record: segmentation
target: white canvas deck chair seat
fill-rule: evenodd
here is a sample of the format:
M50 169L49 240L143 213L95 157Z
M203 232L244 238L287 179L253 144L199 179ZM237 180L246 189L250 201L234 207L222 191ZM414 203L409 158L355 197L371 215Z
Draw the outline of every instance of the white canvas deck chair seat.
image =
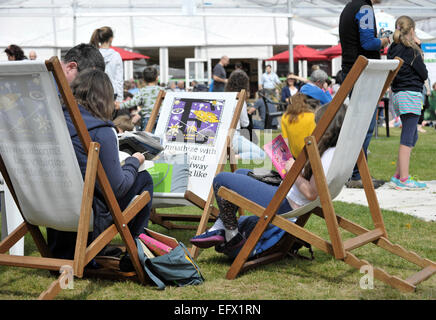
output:
M54 281L50 287L40 295L41 299L53 298L71 281L73 276L82 277L86 265L119 233L131 257L136 273L124 274L115 271L115 275L126 276L144 283L146 280L143 269L139 260L135 243L126 224L150 201L150 195L146 192L137 197L125 211L121 211L99 159L100 144L92 142L75 100L67 82L58 59L54 57L44 62L6 62L0 64L0 133L2 137L0 141L0 166L1 172L25 221L0 243L0 265L45 269L62 272L58 280ZM49 227L57 230L78 232L74 260L53 259L39 227ZM94 189L97 180L112 216L114 224L101 233L91 244L87 245L88 233L93 229L93 219L92 208ZM65 106L70 114L84 149L88 156L85 178L81 174L58 95L58 91L61 95ZM42 257L9 255L5 253L29 231ZM105 274L105 270L98 269L100 274Z
M227 273L227 279L234 279L241 271L285 257L295 239L298 238L358 269L369 263L356 257L351 251L368 243L372 243L419 266L423 269L406 280L390 275L380 268L374 268L374 277L402 291L413 291L417 284L429 278L436 270L436 264L432 261L420 257L415 253L393 244L389 241L365 157L361 147L378 102L397 73L402 63L402 59L386 60L368 60L361 56L356 62L311 136L306 138L304 150L299 156L268 206L264 208L223 187L217 192L220 196L249 211L260 217L259 221ZM334 210L332 201L338 195L351 174L357 161L374 226L374 230L369 230L351 221L337 215ZM319 196L315 201L283 215L276 215L275 213L308 160L310 162L314 175ZM331 164L326 175L323 170L317 144L349 93L353 89L352 94ZM269 222L286 231L288 238L275 252L252 261L246 261ZM305 229L304 226L312 213L325 219L330 242ZM338 227L343 228L357 236L343 241ZM298 217L296 223L288 222L289 217Z
M236 170L236 163L234 159L231 144L232 138L238 122L245 98L245 89L240 92L227 92L223 93L211 92L168 92L160 91L156 101L145 131L150 132L154 126L158 117L155 134L163 138L163 143L165 150L173 150L184 152L184 147L188 148L190 171L187 191L183 193L154 192L153 197L151 221L167 228L197 229L197 234L203 233L209 221L213 221L218 214L218 210L213 206L214 198L212 182L217 173L221 172L229 159L232 172ZM183 206L195 206L203 210L202 215L194 214L171 214L157 213L155 209L160 208L182 207ZM200 221L198 226L177 225L170 221ZM192 254L196 256L198 252L194 246Z

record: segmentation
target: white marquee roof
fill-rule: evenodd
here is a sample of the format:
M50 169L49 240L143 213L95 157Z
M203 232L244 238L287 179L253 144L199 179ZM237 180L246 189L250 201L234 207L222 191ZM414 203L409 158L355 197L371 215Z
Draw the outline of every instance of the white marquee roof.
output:
M0 47L4 47L12 43L25 47L43 47L68 48L80 42L88 42L93 30L104 25L110 25L115 31L114 45L134 48L187 46L288 45L288 17L293 16L293 43L311 45L335 45L339 39L334 31L338 23L338 18L347 0L308 0L304 1L272 0L99 0L93 1L69 0L10 0L0 2ZM418 25L430 34L436 36L433 31L436 14L436 1L424 0L394 1L384 0L381 4L375 6L377 12L382 12L396 16L408 14L418 21ZM292 6L292 11L288 12L288 1Z

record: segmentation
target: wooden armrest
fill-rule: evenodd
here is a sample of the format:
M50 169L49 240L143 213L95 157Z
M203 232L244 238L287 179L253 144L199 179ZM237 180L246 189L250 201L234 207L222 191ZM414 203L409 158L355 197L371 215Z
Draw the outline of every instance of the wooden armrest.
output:
M260 217L264 215L263 214L265 210L265 208L248 199L229 189L225 187L220 187L217 194L222 198L238 206L239 207L244 209Z

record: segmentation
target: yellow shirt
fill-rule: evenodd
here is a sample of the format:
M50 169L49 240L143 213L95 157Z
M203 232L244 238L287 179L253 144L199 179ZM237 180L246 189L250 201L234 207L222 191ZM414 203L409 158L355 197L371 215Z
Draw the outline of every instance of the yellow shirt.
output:
M306 112L299 115L297 121L290 123L288 115L283 115L281 119L281 129L283 138L287 138L290 150L294 158L297 158L300 153L304 147L304 138L311 135L316 125L315 122L315 117L314 113L310 112Z

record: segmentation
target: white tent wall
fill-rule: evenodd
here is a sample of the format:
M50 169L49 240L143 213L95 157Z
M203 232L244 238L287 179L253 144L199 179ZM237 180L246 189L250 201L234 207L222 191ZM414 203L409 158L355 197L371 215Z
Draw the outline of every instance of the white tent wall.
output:
M292 17L292 45L305 45L317 47L327 47L338 43L337 27L340 13L348 0L160 0L96 0L92 1L78 0L9 0L0 3L0 27L3 31L0 35L0 60L7 60L3 50L6 46L13 43L22 47L27 55L32 48L36 50L40 59L44 59L54 55L60 56L60 52L82 42L88 42L92 33L96 28L107 25L112 27L115 33L113 45L147 54L147 50L158 50L162 55L156 60L165 64L161 67L161 73L167 74L171 63L168 52L183 47L195 48L195 53L185 58L194 58L215 59L225 54L232 58L258 59L258 67L277 50L289 46L289 18ZM382 4L374 6L376 11L398 16L407 13L417 20L417 25L432 35L436 35L433 29L436 24L432 18L436 16L436 0L383 0ZM125 74L126 78L131 77L133 71L131 63ZM336 62L332 70L340 66Z
M0 33L0 47L5 47L12 43L20 45L27 55L32 48L36 50L40 59L45 59L55 55L60 56L60 49L68 49L76 44L89 41L93 31L102 26L109 25L114 31L114 38L113 45L131 49L140 48L147 55L147 48L160 48L195 47L197 53L191 58L218 59L223 55L227 55L232 59L258 59L258 66L262 66L262 62L273 55L273 46L283 46L288 44L288 18L240 16L235 17L209 16L136 16L132 17L94 16L68 16L64 10L62 17L43 17L31 18L37 26L23 33L23 26L28 25L29 18L21 17L6 17L0 20L0 28L11 28L14 32ZM339 38L325 30L294 20L293 27L293 41L295 45L301 44L316 46L328 46L337 44ZM159 60L161 79L165 83L169 81L168 70L171 62L164 50L158 50L161 56ZM133 74L132 65L125 65L125 79L131 78ZM0 60L6 60L6 56L1 49Z

